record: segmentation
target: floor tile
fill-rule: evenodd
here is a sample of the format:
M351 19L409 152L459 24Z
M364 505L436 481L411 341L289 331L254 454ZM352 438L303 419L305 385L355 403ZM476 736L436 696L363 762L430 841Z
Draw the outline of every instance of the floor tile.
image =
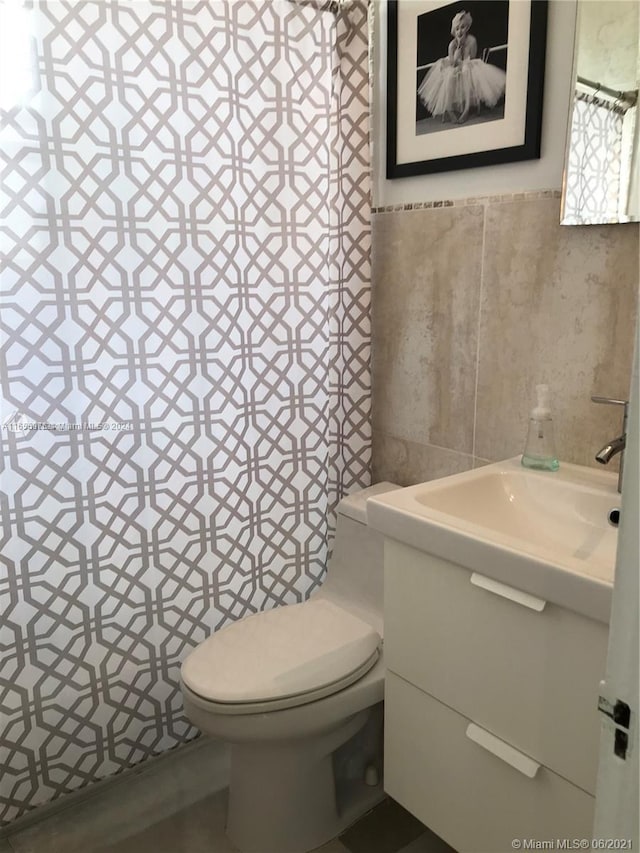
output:
M392 799L386 799L369 813L340 836L340 840L350 853L397 853L424 833L425 829L424 825Z
M156 823L142 831L121 839L115 843L96 848L92 853L236 853L236 849L227 838L224 831L227 801L227 792L223 791L191 805L177 813Z
M397 853L455 853L455 851L440 838L428 829L424 833L405 847L404 847Z
M337 839L331 841L314 851L314 853L348 853L347 848Z
M179 813L159 822L143 831L115 843L98 848L91 853L237 853L237 849L225 835L225 827L227 800L227 791L223 791L216 795L193 805ZM348 853L347 848L336 838L320 848L315 853Z
M107 785L90 798L75 803L0 841L0 853L238 853L225 834L228 789L210 791L211 777L219 785L220 767L215 762L215 746L204 743L202 749L175 755L172 760L153 769ZM387 798L340 836L319 848L317 853L455 853L396 802Z
M228 752L219 743L202 739L202 743L179 750L148 767L142 766L139 773L135 772L106 784L89 797L44 817L39 821L10 835L10 841L16 853L91 853L101 847L136 835L194 806L201 805L204 800L224 788L228 779ZM174 848L170 853L183 853L182 848ZM187 848L184 853L192 853Z

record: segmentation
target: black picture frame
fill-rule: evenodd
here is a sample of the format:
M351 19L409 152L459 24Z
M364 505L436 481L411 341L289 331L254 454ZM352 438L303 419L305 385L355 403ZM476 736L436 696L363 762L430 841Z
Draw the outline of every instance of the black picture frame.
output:
M420 72L420 32L438 32L441 55L446 56L446 46L443 42L443 21L438 19L438 26L429 27L427 22L420 22L420 11L424 6L412 0L388 0L387 107L386 178L393 179L446 171L451 171L540 158L548 7L548 0L531 0L528 24L528 51L517 50L519 35L521 39L520 48L527 43L526 32L512 34L502 48L505 55L503 62L506 71L507 62L527 63L517 70L523 80L526 73L526 108L520 111L524 118L520 142L486 150L473 150L448 156L429 156L436 134L440 137L440 150L447 141L441 133L455 133L460 125L452 122L442 128L435 126L436 116L426 113L431 122L432 131L418 131L420 102L416 91L416 116L412 124L405 109L404 122L398 118L398 96L399 62L408 63L415 62L416 73ZM399 20L399 8L406 4L405 14L416 15L416 50L404 50L401 59L398 52ZM451 19L456 12L478 8L490 15L490 4L485 0L470 0L466 2L435 4L435 10ZM414 146L423 158L398 161L398 138L402 132L413 135ZM502 6L507 8L507 16L511 11L514 0L502 0ZM478 122L493 120L481 117L482 108L478 107ZM408 79L409 65L403 67L404 78ZM508 84L503 102L509 97ZM427 11L423 17L434 13Z

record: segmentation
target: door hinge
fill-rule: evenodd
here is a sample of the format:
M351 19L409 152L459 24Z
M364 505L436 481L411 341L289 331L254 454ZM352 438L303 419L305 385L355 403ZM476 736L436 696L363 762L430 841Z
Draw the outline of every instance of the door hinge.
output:
M628 704L618 699L613 703L605 697L599 695L598 704L598 710L607 717L611 719L615 725L614 736L614 754L624 760L626 760L629 743L629 735L631 715L631 710Z

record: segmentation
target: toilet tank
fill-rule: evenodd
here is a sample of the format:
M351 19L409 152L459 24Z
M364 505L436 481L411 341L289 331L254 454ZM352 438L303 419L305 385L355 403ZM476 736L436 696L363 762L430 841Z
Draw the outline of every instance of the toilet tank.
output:
M327 598L371 624L383 636L383 600L384 578L383 555L384 539L381 533L367 526L366 502L368 497L394 490L401 487L388 482L383 482L343 498L337 508L337 524L332 556L329 561L326 578L321 588L312 596Z

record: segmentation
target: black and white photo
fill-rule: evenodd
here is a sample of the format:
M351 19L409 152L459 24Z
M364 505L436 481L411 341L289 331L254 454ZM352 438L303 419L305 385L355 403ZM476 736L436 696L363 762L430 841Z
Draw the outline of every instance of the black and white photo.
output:
M417 37L416 134L441 131L443 124L454 125L470 124L504 118L508 49L508 0L472 0L472 2L457 2L418 16Z
M538 158L540 151L547 9L547 0L457 0L451 3L432 0L388 0L387 134L387 177L392 178Z

